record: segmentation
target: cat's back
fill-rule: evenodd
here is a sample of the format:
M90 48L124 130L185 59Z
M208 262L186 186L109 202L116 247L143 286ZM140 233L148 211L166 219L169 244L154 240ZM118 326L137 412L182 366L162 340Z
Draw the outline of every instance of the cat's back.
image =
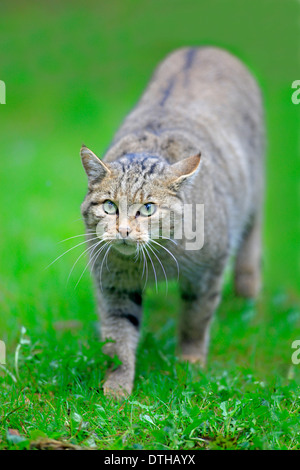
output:
M256 142L256 154L258 147L262 147L263 109L260 90L254 77L239 59L223 49L210 46L180 48L169 54L157 67L146 89L135 107L127 117L116 137L117 140L127 133L138 133L143 129L153 131L158 134L170 129L184 129L199 135L199 129L204 126L212 132L220 130L230 138L243 141L242 145L249 147L248 143Z
M197 106L203 113L209 110L216 109L227 111L231 108L237 108L246 104L247 100L251 100L251 104L257 108L261 106L261 98L259 89L253 76L240 60L227 51L216 47L206 46L200 47L181 48L171 53L160 63L138 105L157 105L162 108L171 108L178 107L195 113Z

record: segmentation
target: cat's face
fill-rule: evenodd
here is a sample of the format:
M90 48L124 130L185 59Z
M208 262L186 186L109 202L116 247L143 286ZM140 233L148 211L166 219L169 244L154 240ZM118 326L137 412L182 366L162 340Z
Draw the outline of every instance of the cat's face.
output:
M152 240L173 238L174 226L182 215L182 205L178 193L180 187L186 178L196 171L200 160L199 156L191 157L171 166L163 159L155 156L140 154L129 154L122 157L118 160L108 164L102 162L84 146L81 151L82 161L89 179L89 191L81 207L86 226L89 231L96 234L99 239L109 242L113 248L125 255L131 255L137 252L139 246L146 245Z

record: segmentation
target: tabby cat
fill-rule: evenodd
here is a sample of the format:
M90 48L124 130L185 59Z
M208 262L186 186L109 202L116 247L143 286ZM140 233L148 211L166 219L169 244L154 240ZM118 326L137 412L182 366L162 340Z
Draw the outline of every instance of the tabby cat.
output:
M254 78L239 60L226 51L213 47L192 47L175 50L158 66L148 86L137 104L124 121L102 161L88 147L82 146L81 155L83 165L88 178L88 192L81 207L90 251L90 265L94 276L103 339L112 339L105 345L107 354L120 357L121 365L109 373L104 384L104 393L117 397L131 393L134 381L136 351L142 317L143 295L146 285L176 278L181 298L181 318L179 326L179 341L183 360L205 364L207 353L211 319L220 299L225 268L231 255L235 253L234 284L237 295L255 297L260 289L261 236L264 170L264 124L261 94ZM192 217L193 232L201 241L193 245L185 230L175 238L174 234L188 207L203 207L203 224ZM162 231L163 221L168 219L169 232Z

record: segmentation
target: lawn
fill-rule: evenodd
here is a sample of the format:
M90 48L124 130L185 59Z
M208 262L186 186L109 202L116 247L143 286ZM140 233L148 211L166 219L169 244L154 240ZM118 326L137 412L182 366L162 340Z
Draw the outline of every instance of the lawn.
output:
M0 339L6 343L6 364L0 367L0 449L19 449L57 447L112 449L300 449L300 365L292 363L292 341L300 339L299 204L299 108L291 102L291 83L299 78L298 47L300 4L296 1L247 0L181 1L114 0L64 3L3 2L0 21L1 55L0 79L6 83L6 104L0 105L1 140L0 195L1 204L0 219ZM170 285L168 298L162 288L157 295L149 285L138 353L135 386L132 396L121 403L104 397L101 386L111 361L103 353L98 337L98 325L91 277L87 271L81 276L87 263L84 256L71 268L84 249L83 244L73 250L77 239L63 240L84 233L79 207L86 190L86 179L79 157L79 149L83 142L100 155L104 153L120 122L137 100L158 61L169 51L184 45L208 43L226 47L244 60L257 76L264 94L268 135L264 245L264 289L256 302L233 297L229 272L225 282L223 300L213 321L208 366L204 371L179 361L176 340L178 295L176 283ZM67 254L50 264L66 250Z

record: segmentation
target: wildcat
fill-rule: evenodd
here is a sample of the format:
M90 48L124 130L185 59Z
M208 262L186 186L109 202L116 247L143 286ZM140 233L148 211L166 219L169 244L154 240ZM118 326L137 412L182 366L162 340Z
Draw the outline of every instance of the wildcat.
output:
M107 354L118 356L122 364L108 375L104 384L104 393L115 396L126 395L133 390L136 348L138 343L145 283L177 278L181 299L181 318L179 328L179 341L183 359L204 364L206 359L211 319L220 301L224 271L230 257L235 253L234 284L237 295L254 298L260 290L261 235L264 173L263 163L264 145L264 124L261 94L254 78L239 60L225 50L208 46L179 49L171 53L157 68L148 86L136 106L125 119L102 160L84 145L81 150L82 162L88 178L88 192L81 206L90 250L90 263L95 283L103 339L112 339L105 345ZM174 232L188 205L194 207L198 204L204 207L203 244L199 247L188 246L185 232L175 240ZM169 236L162 236L161 225L169 217Z

